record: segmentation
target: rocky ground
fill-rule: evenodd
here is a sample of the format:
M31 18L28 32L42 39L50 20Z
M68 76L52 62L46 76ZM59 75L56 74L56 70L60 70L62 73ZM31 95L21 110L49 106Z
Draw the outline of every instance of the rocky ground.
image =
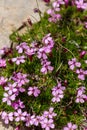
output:
M33 22L37 22L36 21L35 19L39 20L39 15L33 11L37 6L36 0L0 0L0 49L3 46L9 46L9 34L13 33L11 32L13 31L21 25L21 23L25 21L29 18L31 18ZM43 12L45 11L47 7L43 1L41 0L37 0L39 5L40 10Z

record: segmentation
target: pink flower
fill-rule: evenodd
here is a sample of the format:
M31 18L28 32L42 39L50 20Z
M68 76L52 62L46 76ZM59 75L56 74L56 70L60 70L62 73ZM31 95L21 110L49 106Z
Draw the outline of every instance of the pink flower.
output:
M16 51L17 49L19 54L22 53L23 53L23 51L27 50L29 46L28 47L27 43L24 42L20 44L21 45L16 46Z
M28 95L30 96L31 95L35 95L33 96L38 97L39 93L40 95L40 89L39 91L38 87L29 87L28 90Z
M24 55L19 57L13 58L12 57L12 62L16 62L17 66L18 65L22 63L25 63L25 56Z
M54 1L52 5L55 11L60 11L60 5L58 1L55 1L55 3Z
M55 126L52 119L50 119L44 118L44 119L41 123L41 127L45 129L46 130L54 129L55 127Z
M49 111L44 111L43 116L47 118L51 119L57 115L57 114L53 112L54 108L52 106L51 108L50 106Z
M53 94L52 102L60 102L61 100L64 96L64 92L63 92L65 89L65 87L60 84L62 83L58 83L58 85L52 89L52 96Z
M3 119L5 124L9 124L9 121L13 121L13 112L7 113L4 111L1 113L1 118Z
M82 86L83 87L78 88L77 91L76 103L84 103L87 98L87 95L83 94L85 93L85 90L86 88Z
M0 68L5 68L6 66L6 60L5 59L1 59L0 57Z
M87 30L87 22L85 22L85 27Z
M42 118L40 116L36 116L33 124L36 126L38 126L41 120L40 118Z
M2 76L0 78L0 85L5 85L8 79Z
M75 124L71 124L73 123L69 122L66 127L63 128L63 130L76 130L77 129L77 125Z
M85 76L86 74L84 70L82 69L77 69L76 72L78 75L78 79L83 80L85 80Z
M4 49L0 49L0 55L3 55L4 53Z
M75 67L81 67L81 63L76 61L76 58L72 58L74 59L68 61L68 64L71 70L74 70Z
M21 100L20 99L17 101L12 103L12 107L16 110L20 108L22 109L26 107L25 106Z
M57 2L61 5L65 4L66 3L62 0L57 0Z
M41 47L37 53L37 57L40 59L45 59L43 60L47 59L47 56L45 52Z
M22 87L20 86L24 85L29 82L29 78L28 80L27 77L29 75L25 74L24 74L20 72L16 73L14 73L12 77L12 81L13 80L17 83L18 87Z
M28 47L28 48L25 53L27 56L31 56L34 55L36 50L32 48Z
M54 23L58 22L61 18L61 15L59 14L55 14L53 15L48 19L50 23L51 22L55 22Z
M17 83L12 83L14 84L8 83L8 85L4 87L5 91L9 92L7 93L11 95L12 94L16 93L17 92L17 88L15 87L17 87Z
M26 111L24 112L23 113L21 109L18 109L17 112L14 112L15 120L17 122L21 121L25 121L27 113Z
M84 50L80 52L80 58L83 58L86 54L87 52Z
M43 36L42 42L47 46L48 45L52 45L53 48L54 43L53 38L52 38L50 33L48 34L44 37Z
M28 115L27 113L25 121L26 123L24 124L28 127L34 124L36 119L35 120L35 115L32 115L32 117L29 113Z
M11 102L15 100L15 94L12 95L7 93L4 93L4 98L2 100L3 102L7 102L7 105L11 105Z
M84 2L84 0L76 0L75 3L78 9L80 9L87 10L87 2Z
M47 74L48 70L50 72L52 72L54 68L50 65L52 63L46 60L44 60L41 62L42 66L41 71L43 74Z

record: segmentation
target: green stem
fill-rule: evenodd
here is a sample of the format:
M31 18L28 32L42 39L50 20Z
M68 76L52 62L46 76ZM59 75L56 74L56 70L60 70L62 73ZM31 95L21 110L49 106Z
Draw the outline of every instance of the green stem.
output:
M72 54L73 57L75 57L73 53L67 48L63 46L59 43L58 43L61 47L65 49Z

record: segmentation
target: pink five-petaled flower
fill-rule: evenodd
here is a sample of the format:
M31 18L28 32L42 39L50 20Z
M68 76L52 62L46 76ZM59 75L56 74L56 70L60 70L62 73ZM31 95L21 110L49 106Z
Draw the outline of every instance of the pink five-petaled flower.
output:
M86 88L82 86L83 87L78 88L77 91L76 103L84 103L87 98L87 95L83 94L85 93L85 90Z
M47 56L43 47L39 49L37 53L37 57L40 59L46 60L47 58Z
M44 38L43 36L42 42L47 46L47 45L51 45L53 48L54 42L54 41L52 37L51 38L51 33L47 34Z
M58 22L61 18L61 15L59 14L54 14L48 19L50 23L51 22L55 22L54 23Z
M0 85L5 85L8 79L2 76L0 78Z
M52 5L55 11L60 11L60 5L58 1L55 1L55 3L54 1Z
M28 47L28 48L25 53L26 55L30 57L31 56L35 54L35 49Z
M72 124L70 121L67 125L67 126L64 127L63 130L76 130L77 129L77 125L76 124Z
M18 50L18 53L23 53L23 51L27 50L29 46L28 47L27 43L24 42L20 44L21 45L16 46L16 50Z
M35 87L29 87L28 90L28 95L35 95L33 96L38 97L39 93L40 95L40 89L39 91L38 87L33 86Z
M6 60L5 59L1 59L0 57L0 68L5 68L6 66Z
M16 93L17 91L17 87L16 89L17 83L12 83L14 84L8 83L8 85L4 87L5 91L9 92L7 93L11 95L12 94Z
M13 58L12 57L12 62L16 62L17 66L18 65L22 63L25 63L25 56L24 55L19 57Z
M52 89L52 96L53 94L52 102L60 102L61 100L64 96L64 92L63 92L65 89L65 87L61 85L60 81L57 86Z
M4 98L2 100L3 102L7 102L7 105L11 105L11 102L14 101L16 96L14 95L16 94L11 95L13 94L4 93Z
M72 58L74 59L68 61L68 64L71 70L74 70L75 67L81 67L81 63L76 61L76 58Z
M52 106L51 108L50 106L49 111L44 111L43 116L47 118L50 118L51 119L57 115L57 114L53 112L54 108Z
M8 113L7 114L4 110L1 114L2 121L3 119L5 124L9 124L9 121L13 121L13 112Z
M41 127L45 129L46 130L54 129L55 127L55 126L52 119L50 119L44 118L44 119L41 123Z
M24 112L23 113L21 109L18 109L17 112L14 112L15 120L17 122L21 121L25 121L27 113L26 111Z
M12 80L14 80L20 88L23 84L24 85L29 82L29 78L28 80L27 77L29 75L25 74L24 74L20 72L16 73L14 71L13 77L12 75Z
M35 115L32 115L32 117L29 113L28 115L27 113L25 121L26 123L24 124L28 127L32 125L34 125L35 119Z
M84 2L84 0L76 0L75 3L78 9L80 9L87 10L87 2Z
M47 74L48 70L50 72L54 71L52 70L55 68L50 65L52 63L50 61L44 60L41 62L42 66L41 71L43 74Z
M81 69L77 69L76 72L77 75L78 73L78 79L83 80L85 80L85 76L87 72L85 70Z
M12 103L12 107L16 110L19 108L23 109L24 107L25 109L25 106L21 100L20 99L17 101Z

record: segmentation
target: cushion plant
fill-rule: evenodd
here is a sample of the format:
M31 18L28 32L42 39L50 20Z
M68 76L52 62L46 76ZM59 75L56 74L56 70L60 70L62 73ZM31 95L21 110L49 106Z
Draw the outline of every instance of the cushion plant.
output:
M16 46L12 48L2 48L0 51L1 56L0 61L0 109L1 113L0 115L5 124L13 124L16 130L21 130L21 127L24 126L31 130L51 130L49 129L58 130L86 130L87 128L87 67L87 2L84 0L57 0L50 4L50 9L47 10L43 17L41 17L40 21L34 24L30 21L28 21L31 27L27 29L25 33L21 34L16 30L10 37L13 43L16 43ZM41 13L41 10L36 12Z

